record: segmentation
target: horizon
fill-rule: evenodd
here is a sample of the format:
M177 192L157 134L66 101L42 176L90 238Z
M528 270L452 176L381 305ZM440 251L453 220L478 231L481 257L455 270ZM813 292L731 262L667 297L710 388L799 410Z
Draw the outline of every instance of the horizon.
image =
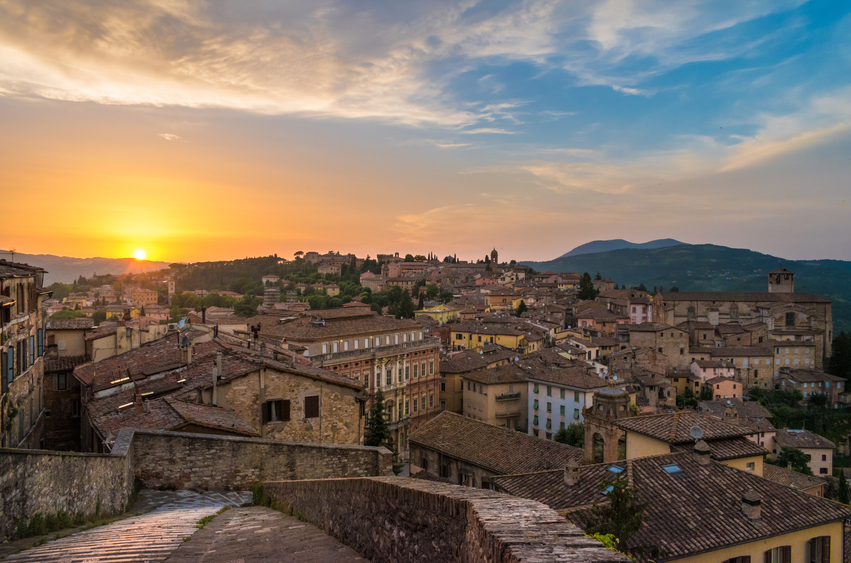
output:
M9 208L39 212L10 214L0 226L2 244L24 253L119 258L144 250L151 262L223 261L245 253L265 255L345 245L358 256L395 246L423 254L445 247L468 259L494 247L511 260L548 261L591 239L653 240L663 238L748 249L786 259L851 259L847 180L851 167L851 5L823 0L757 0L728 4L712 1L673 5L626 0L555 2L452 3L437 1L406 5L325 0L309 5L180 2L68 3L58 10L49 2L10 1L0 6L0 111L9 134L0 138L0 176Z

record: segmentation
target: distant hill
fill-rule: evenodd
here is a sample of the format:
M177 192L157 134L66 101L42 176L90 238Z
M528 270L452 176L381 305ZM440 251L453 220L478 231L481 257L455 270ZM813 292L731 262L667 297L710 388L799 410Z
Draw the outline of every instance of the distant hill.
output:
M633 243L622 239L604 240L593 241L579 246L573 249L559 258L562 258L586 254L605 252L623 249L654 249L687 244L676 240L668 238L655 240L644 243Z
M767 291L767 272L782 266L795 272L795 292L816 294L833 301L834 333L851 330L851 262L835 260L788 260L748 250L714 245L682 245L654 249L624 249L565 257L546 262L523 262L538 271L589 273L593 276L598 272L618 285L637 286L643 282L650 291L659 286L669 290L674 285L682 291Z
M82 276L89 277L96 273L101 275L106 274L118 275L128 273L142 273L169 268L169 263L141 260L130 258L114 259L97 257L89 258L79 258L49 255L33 255L15 252L14 261L44 268L48 272L45 277L45 286L55 282L70 283ZM10 259L9 255L3 258Z

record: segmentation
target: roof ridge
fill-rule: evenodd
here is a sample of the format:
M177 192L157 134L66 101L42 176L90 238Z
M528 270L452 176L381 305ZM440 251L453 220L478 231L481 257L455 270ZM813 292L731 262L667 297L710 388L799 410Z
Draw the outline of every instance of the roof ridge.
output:
M677 429L679 424L680 412L674 414L670 437L670 442L674 443L676 440Z

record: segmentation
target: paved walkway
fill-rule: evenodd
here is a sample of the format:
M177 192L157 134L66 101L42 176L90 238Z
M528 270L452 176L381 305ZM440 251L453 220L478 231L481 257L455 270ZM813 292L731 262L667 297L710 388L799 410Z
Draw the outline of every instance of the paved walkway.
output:
M214 514L225 505L238 506L251 501L251 494L247 492L227 493L196 493L188 491L169 492L142 490L134 513L151 508L153 511L118 521L111 524L78 533L8 557L7 561L28 562L96 563L102 562L119 563L141 562L148 563L163 561L189 537L198 531L194 526L202 517Z
M370 563L352 549L341 544L314 526L266 507L249 507L229 510L215 519L192 537L191 541L184 543L168 558L168 563L235 563L262 562L299 563Z

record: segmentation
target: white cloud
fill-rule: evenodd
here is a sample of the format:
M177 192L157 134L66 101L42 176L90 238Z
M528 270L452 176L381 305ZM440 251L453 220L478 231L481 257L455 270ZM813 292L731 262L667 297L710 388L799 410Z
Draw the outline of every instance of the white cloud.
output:
M181 137L177 135L173 134L166 133L162 133L157 135L161 137L168 141L180 141L185 142L185 140Z

